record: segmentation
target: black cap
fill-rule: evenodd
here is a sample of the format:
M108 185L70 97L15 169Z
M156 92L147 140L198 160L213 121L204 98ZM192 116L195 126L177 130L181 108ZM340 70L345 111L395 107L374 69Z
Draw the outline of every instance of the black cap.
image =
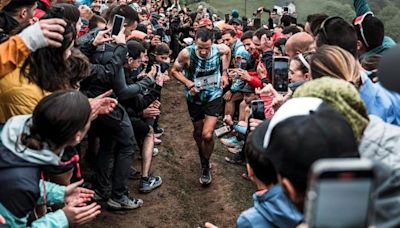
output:
M252 86L248 84L246 84L243 88L239 90L240 92L245 93L255 93L255 88Z
M396 46L384 52L378 66L378 74L379 80L382 84L385 87L390 90L392 90L396 92L400 92L400 77L398 73L398 60L400 57L400 46Z
M357 142L354 135L351 127L344 117L329 105L318 98L307 97L303 98L294 98L288 101L278 110L270 121L265 121L256 128L251 137L256 149L263 151L272 162L279 173L290 180L297 190L304 193L307 185L307 175L312 164L317 160L324 158L334 158L359 157Z

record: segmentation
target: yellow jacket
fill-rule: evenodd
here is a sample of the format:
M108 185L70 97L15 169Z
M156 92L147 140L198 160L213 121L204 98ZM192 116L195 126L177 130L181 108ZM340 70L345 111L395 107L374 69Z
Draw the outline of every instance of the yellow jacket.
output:
M29 55L30 51L25 43L23 42L22 38L17 35L11 37L6 41L5 42L0 44L0 78L6 75L16 69L16 67L20 65Z
M20 74L20 66L13 71L5 76L0 78L0 123L4 123L11 117L16 115L31 114L36 106L43 97L50 94L50 92L45 91L35 84L28 81L28 79Z

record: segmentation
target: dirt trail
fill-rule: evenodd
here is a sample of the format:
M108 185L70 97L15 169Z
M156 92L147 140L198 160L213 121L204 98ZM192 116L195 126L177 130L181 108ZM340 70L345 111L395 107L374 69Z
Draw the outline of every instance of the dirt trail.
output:
M230 156L230 154L220 143L216 143L215 151L212 157L212 163L213 183L207 188L201 187L199 183L200 167L197 151L192 135L192 125L187 110L186 102L183 96L182 87L175 80L171 80L164 86L162 97L162 105L161 126L165 129L165 133L161 138L163 142L159 148L161 153L154 159L152 171L155 175L160 175L163 179L163 185L158 189L146 195L138 193L138 181L130 181L129 186L132 195L145 201L142 208L133 211L123 212L110 212L104 209L98 218L86 227L202 227L207 220L221 227L234 227L238 216L243 210L251 206L251 194L254 189L252 184L239 176L244 171L244 167L229 165L224 160L224 156ZM134 166L140 169L140 161L135 160Z

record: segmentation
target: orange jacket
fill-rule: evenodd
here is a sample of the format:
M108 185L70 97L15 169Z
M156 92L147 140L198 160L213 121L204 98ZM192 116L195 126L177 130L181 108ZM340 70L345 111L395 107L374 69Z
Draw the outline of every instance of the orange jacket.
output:
M30 52L30 51L27 46L23 41L18 35L16 35L11 37L6 41L0 44L0 78L1 78L13 71L29 56Z

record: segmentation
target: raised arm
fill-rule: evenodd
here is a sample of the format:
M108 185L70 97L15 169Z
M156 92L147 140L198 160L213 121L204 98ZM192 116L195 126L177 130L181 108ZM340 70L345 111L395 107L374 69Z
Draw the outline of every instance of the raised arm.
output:
M353 0L353 4L355 9L356 15L359 16L371 11L371 9L370 8L367 0Z

